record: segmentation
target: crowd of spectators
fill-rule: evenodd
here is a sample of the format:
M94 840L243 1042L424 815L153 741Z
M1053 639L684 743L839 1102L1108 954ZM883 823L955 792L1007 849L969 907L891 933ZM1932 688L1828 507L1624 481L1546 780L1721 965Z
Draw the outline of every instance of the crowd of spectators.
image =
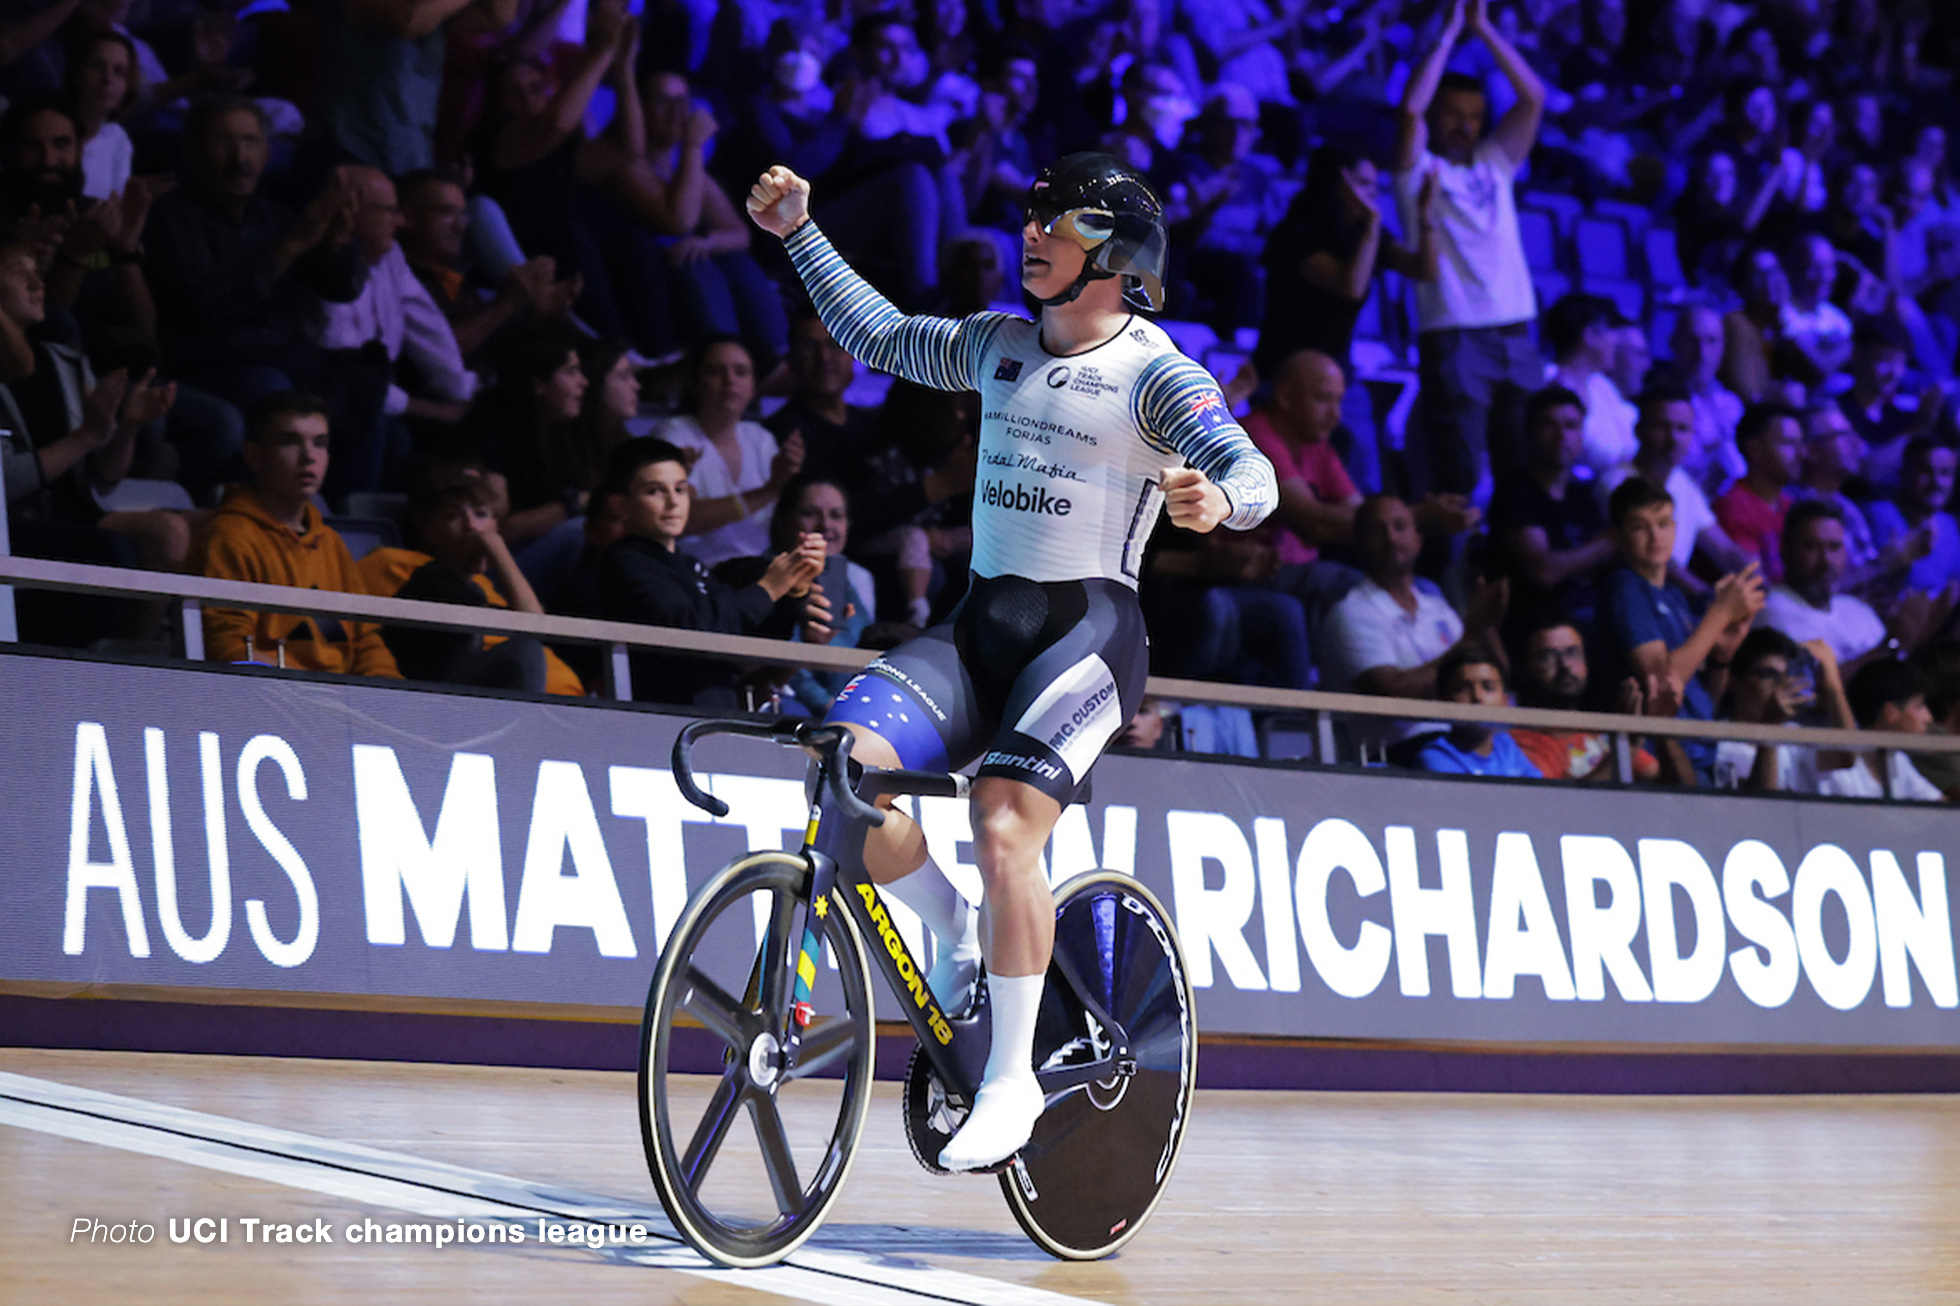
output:
M979 421L976 399L865 376L809 309L778 246L747 223L739 202L762 167L782 161L814 181L814 216L851 261L906 311L961 314L1016 300L1021 203L1033 174L1066 151L1106 149L1148 175L1172 226L1169 311L1281 474L1281 506L1254 534L1159 532L1142 571L1157 672L1398 697L1917 730L1960 719L1960 529L1954 515L1960 352L1960 8L1920 0L861 0L8 0L0 6L0 412L10 548L37 556L880 648L947 613L964 588ZM210 658L561 693L597 687L589 650L213 609L203 641ZM1637 779L1847 793L1960 791L1951 768L1768 749L1657 745L1634 754ZM1442 771L1587 779L1616 774L1605 734L1422 726L1351 721L1352 741L1400 763ZM632 684L653 701L822 712L836 679L640 656ZM158 606L21 593L25 638L114 649L161 638ZM1602 229L1620 243L1618 274L1571 251Z

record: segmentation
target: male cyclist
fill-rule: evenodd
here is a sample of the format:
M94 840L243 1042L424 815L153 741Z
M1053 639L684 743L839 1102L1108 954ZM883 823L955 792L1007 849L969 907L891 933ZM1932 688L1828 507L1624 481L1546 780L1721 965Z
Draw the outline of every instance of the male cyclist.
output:
M850 269L808 217L810 184L783 166L771 167L752 188L746 206L759 227L785 239L786 249L833 338L868 365L938 389L980 391L982 410L970 588L946 622L878 658L839 695L827 719L852 729L855 757L867 765L948 771L981 760L972 795L975 855L984 883L984 921L929 859L919 827L894 810L869 837L862 857L869 875L919 914L936 937L932 993L951 1012L965 1006L984 963L993 1034L982 1082L966 1121L938 1158L950 1170L995 1166L1025 1145L1045 1103L1032 1066L1032 1044L1054 933L1053 900L1038 861L1055 823L1103 749L1139 708L1149 663L1145 630L1135 593L1142 552L1162 506L1186 530L1252 529L1274 508L1278 494L1272 467L1234 420L1215 381L1134 308L1160 309L1166 237L1162 206L1139 175L1108 154L1078 153L1055 162L1032 183L1023 235L1022 286L1043 305L1038 323L996 312L955 319L904 316Z

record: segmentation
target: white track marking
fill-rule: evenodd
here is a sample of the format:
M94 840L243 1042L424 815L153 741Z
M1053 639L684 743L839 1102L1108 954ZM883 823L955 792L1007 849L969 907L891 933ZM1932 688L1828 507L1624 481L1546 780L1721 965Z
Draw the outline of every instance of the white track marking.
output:
M916 1306L928 1302L981 1306L1090 1306L1089 1300L933 1267L911 1259L806 1246L778 1267L741 1271L715 1266L679 1240L661 1211L619 1200L450 1164L0 1071L0 1124L168 1159L378 1207L449 1219L556 1220L645 1224L663 1244L592 1249L587 1254L632 1264L667 1269L826 1306ZM498 1252L508 1253L511 1244L493 1244Z

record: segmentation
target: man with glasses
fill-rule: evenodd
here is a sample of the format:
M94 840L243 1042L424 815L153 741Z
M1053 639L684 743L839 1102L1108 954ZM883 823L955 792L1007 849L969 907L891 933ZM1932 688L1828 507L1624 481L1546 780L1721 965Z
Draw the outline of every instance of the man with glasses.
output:
M1522 706L1574 712L1588 705L1589 671L1583 635L1568 615L1557 609L1544 609L1525 625L1518 656L1517 697ZM1516 745L1547 779L1610 781L1617 778L1611 737L1603 732L1519 728L1510 732ZM1641 782L1657 778L1658 762L1647 750L1636 748L1633 755L1633 777Z

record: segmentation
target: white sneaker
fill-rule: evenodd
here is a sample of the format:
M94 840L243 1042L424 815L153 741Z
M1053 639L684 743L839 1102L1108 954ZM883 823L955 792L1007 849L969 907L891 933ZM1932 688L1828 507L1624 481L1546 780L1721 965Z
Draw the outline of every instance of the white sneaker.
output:
M1045 1096L1032 1074L984 1083L977 1092L972 1110L956 1135L943 1147L938 1164L951 1171L968 1171L996 1165L1014 1155L1028 1142L1033 1128L1045 1108Z

